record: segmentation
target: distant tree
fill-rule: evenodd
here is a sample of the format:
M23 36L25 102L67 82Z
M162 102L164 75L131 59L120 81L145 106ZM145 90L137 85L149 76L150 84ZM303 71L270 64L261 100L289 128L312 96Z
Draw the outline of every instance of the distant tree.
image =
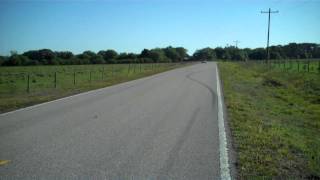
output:
M0 66L2 66L5 62L7 59L5 56L0 56Z
M175 48L177 52L179 55L179 61L183 61L185 58L189 57L188 52L187 54L187 49L186 49L182 47L178 47L176 48Z
M59 52L55 52L55 53L58 58L65 59L70 59L74 56L72 52L68 51L61 51Z
M262 60L266 59L266 52L264 48L257 48L253 50L248 54L248 55L251 60Z
M206 48L198 50L193 54L193 59L196 60L200 61L204 60L208 60L211 61L216 59L216 54L214 50L214 49L209 48Z
M81 54L77 55L77 58L72 59L72 63L75 64L104 64L105 62L105 61L102 56L97 54L92 51L86 50L88 51L85 51Z
M126 53L120 53L117 58L117 59L122 60L123 59L127 59L128 58L128 54Z
M180 62L184 60L184 59L188 57L187 50L185 48L181 47L174 48L174 47L169 46L169 47L162 49L157 49L163 51L165 56L164 59L167 62Z
M105 61L101 55L93 55L92 57L91 55L90 62L93 64L104 64L105 62Z
M142 49L144 50L140 53L139 58L150 58L150 51L147 49Z
M313 58L320 58L320 45L319 45L315 47L314 47L312 51L312 54Z
M214 50L216 54L217 59L226 59L226 52L224 48L218 47L214 49Z
M165 56L171 60L172 62L176 62L181 61L181 59L180 55L175 48L173 48L170 46L164 49Z
M132 53L128 53L126 58L129 59L135 60L138 56L136 54Z
M82 54L85 56L83 57L93 57L97 54L95 52L88 50L86 52L85 50Z
M22 55L27 57L31 60L35 60L42 64L48 65L55 64L55 59L54 61L55 55L55 53L49 49L43 49L39 50L34 50L28 51L22 54Z
M3 63L3 65L10 66L17 66L28 65L29 61L29 60L26 56L15 54L14 54L10 56L8 60Z
M106 63L114 63L117 61L115 61L118 55L119 54L115 51L113 50L109 50L103 51L104 50L98 52L98 54L102 56L104 59Z
M283 47L284 52L286 55L286 57L293 59L299 58L300 56L299 57L300 52L299 52L297 43L289 43L288 45L284 46Z
M170 60L165 54L164 50L159 48L154 48L156 49L151 49L150 51L149 58L153 59L153 61L157 63L162 62L170 62Z
M225 48L225 50L230 56L230 60L239 61L243 61L248 59L248 57L247 52L234 46L227 46L229 47Z
M91 51L85 51L81 54L80 54L76 56L80 59L86 59L90 60L91 58L92 57L93 57L97 54Z
M270 54L270 59L282 59L282 57L280 53L276 51L275 52L271 51Z

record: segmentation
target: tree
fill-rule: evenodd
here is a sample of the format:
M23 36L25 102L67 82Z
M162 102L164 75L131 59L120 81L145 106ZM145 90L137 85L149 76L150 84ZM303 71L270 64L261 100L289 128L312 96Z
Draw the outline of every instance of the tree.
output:
M102 56L104 59L106 63L113 63L117 62L114 60L117 58L118 54L116 51L112 50L110 50L102 51L104 50L98 52L98 54Z
M150 58L150 51L147 49L142 49L144 50L140 53L139 58Z
M178 58L180 58L179 61L182 61L189 56L187 53L187 49L186 49L182 47L179 47L175 48L180 57Z
M320 58L320 45L319 45L315 47L314 46L312 53L313 58Z
M257 48L253 50L248 54L248 57L252 60L262 60L266 59L266 52L264 48Z
M180 60L180 55L175 48L173 48L170 46L164 49L165 56L171 60L173 62L181 61Z
M216 54L214 50L215 49L212 49L208 47L208 48L201 49L196 51L193 55L193 59L196 60L200 61L204 60L208 60L211 61L216 59Z
M70 59L74 56L72 52L68 51L62 51L60 52L55 52L56 56L57 57L63 59Z
M28 65L29 61L29 59L25 56L16 54L12 54L14 55L11 55L7 61L5 61L3 65L10 66L17 66Z
M270 54L270 59L282 59L282 57L278 51L271 51Z
M153 59L153 61L157 63L162 62L170 62L170 60L165 54L164 50L159 48L155 48L155 49L150 50L149 58Z
M246 51L245 51L234 46L230 46L226 48L225 47L225 51L229 53L227 54L230 54L230 59L236 61L243 61L248 59L248 55L247 55Z
M105 61L101 55L93 55L92 57L91 55L90 62L93 64L104 64L105 62Z
M225 53L226 55L226 52L223 48L219 47L218 47L214 49L216 54L217 59L225 59L226 58Z
M34 50L28 51L22 54L22 55L27 57L31 60L33 60L37 61L41 64L47 65L55 64L55 59L54 61L55 55L55 53L49 49L41 49L39 50Z
M104 64L105 62L105 61L102 56L97 54L92 51L87 50L87 51L82 52L84 53L77 55L78 59L74 59L71 61L75 64Z
M0 56L0 66L4 64L7 59L5 56Z

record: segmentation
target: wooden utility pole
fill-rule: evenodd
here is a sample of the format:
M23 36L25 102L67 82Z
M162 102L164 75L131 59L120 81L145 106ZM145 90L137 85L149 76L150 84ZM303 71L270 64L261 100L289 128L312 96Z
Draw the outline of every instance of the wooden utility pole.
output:
M261 13L268 13L268 27L267 42L267 57L266 62L267 64L270 58L269 47L270 28L270 23L271 13L279 13L279 11L271 11L271 9L270 7L268 11L261 11Z

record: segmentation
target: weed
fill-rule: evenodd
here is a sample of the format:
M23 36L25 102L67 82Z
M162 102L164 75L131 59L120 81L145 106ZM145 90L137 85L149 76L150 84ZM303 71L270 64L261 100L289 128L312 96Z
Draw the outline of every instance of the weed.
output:
M237 151L238 160L237 165L240 179L288 179L292 178L299 179L316 179L320 177L320 165L319 161L320 157L320 107L319 103L320 91L320 76L315 73L303 73L296 71L279 71L279 69L269 69L261 64L250 64L222 62L219 66L224 87L224 93L234 145Z

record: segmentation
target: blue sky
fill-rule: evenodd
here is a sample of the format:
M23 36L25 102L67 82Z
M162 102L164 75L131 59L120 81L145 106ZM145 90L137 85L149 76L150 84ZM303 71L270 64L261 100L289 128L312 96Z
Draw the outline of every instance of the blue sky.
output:
M133 52L138 53L144 48L149 48L172 46L182 46L188 49L191 54L197 49L208 47L226 46L228 44L234 44L235 39L240 41L239 47L264 47L266 43L267 23L267 14L261 14L260 10L266 10L270 7L281 12L271 16L271 44L285 44L291 42L311 42L320 43L320 0L188 0L64 0L0 0L0 55L8 55L12 49L21 53L28 50L46 48L54 50L69 50L75 53L80 53L86 50L92 50L96 52L103 49L114 49L120 52Z

